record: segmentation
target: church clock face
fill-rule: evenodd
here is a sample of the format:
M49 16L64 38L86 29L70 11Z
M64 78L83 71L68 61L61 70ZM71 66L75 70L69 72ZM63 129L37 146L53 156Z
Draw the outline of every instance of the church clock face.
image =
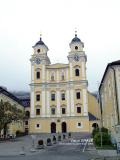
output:
M35 62L36 64L40 64L40 60L41 62L40 58L36 58Z
M79 61L80 58L79 55L76 54L74 57L75 62L76 61Z

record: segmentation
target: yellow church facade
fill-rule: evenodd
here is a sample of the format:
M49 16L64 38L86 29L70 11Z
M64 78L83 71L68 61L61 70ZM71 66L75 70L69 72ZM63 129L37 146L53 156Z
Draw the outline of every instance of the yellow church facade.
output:
M77 37L76 33L75 36L70 43L70 50L67 57L68 59L68 64L57 63L52 65L48 56L48 48L42 40L41 38L33 47L33 54L30 59L31 63L31 82L30 86L31 90L30 107L30 124L29 133L57 133L64 132L62 133L69 132L92 132L92 123L95 122L99 123L98 120L99 117L95 119L95 116L89 112L88 105L89 107L88 100L88 82L86 76L86 65L87 57L84 50L84 43ZM92 103L93 105L95 99L91 99ZM90 113L93 119L92 118L90 122ZM97 107L98 111L99 109L98 105Z

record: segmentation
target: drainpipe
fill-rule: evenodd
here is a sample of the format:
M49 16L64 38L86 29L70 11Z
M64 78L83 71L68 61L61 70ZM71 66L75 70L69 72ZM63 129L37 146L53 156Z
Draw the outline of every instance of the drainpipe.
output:
M115 91L116 105L117 114L118 122L118 126L120 123L119 110L119 104L118 99L117 86L116 73L115 69L114 68L110 66L110 67L113 71L114 75L114 83Z

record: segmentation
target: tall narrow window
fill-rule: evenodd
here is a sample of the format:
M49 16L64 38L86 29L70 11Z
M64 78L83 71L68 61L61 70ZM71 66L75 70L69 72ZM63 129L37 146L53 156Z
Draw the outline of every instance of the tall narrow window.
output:
M54 101L55 101L55 93L52 93L51 96L51 100Z
M54 78L54 73L52 73L51 76L51 81L52 81L56 80Z
M37 108L36 111L36 115L40 115L40 109Z
M61 99L64 100L65 100L65 93L62 93L61 95Z
M80 99L80 92L76 92L76 99Z
M40 79L40 72L38 70L36 73L36 78L39 79Z
M79 70L80 69L75 69L75 76L79 76L80 75Z
M55 115L55 108L51 108L51 114L54 115Z
M79 122L78 125L78 127L81 127L81 122Z
M81 113L81 107L77 107L77 113Z
M62 80L64 80L64 75L62 75Z
M36 97L36 101L40 101L40 94L37 94Z
M62 108L62 114L65 114L66 112L65 108Z

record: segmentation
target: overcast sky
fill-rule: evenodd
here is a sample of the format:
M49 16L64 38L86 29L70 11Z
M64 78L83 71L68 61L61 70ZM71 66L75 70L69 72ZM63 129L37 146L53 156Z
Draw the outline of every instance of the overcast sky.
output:
M50 58L52 63L67 63L67 57L69 50L69 44L74 35L75 28L77 28L78 37L83 41L85 45L84 49L87 55L87 77L89 84L89 90L93 91L97 90L98 84L101 80L107 63L120 59L120 0L0 0L0 85L5 86L10 90L22 90L29 91L30 75L30 62L29 60L33 51L32 47L39 39L40 34L42 31L42 38L45 43L49 49L48 55Z

